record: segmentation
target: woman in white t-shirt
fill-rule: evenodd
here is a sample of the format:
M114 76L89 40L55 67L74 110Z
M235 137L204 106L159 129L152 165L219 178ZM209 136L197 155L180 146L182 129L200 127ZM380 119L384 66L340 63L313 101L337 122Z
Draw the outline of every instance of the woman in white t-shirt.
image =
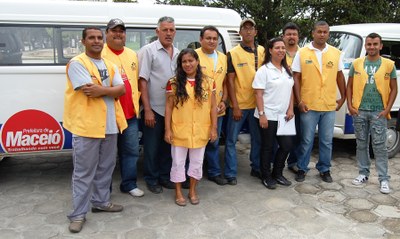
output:
M261 137L261 160L260 167L263 185L270 189L275 189L277 183L286 186L291 185L291 182L284 177L282 173L287 158L293 145L292 140L292 136L286 135L281 135L277 136L278 120L278 115L285 115L286 122L290 120L294 117L293 108L293 89L294 81L290 69L286 61L286 52L284 43L282 38L274 38L269 41L268 46L263 64L257 71L252 86L255 91L257 107L254 116L259 119L259 125ZM280 146L275 155L275 159L273 159L274 144L275 138ZM273 162L273 170L270 169Z

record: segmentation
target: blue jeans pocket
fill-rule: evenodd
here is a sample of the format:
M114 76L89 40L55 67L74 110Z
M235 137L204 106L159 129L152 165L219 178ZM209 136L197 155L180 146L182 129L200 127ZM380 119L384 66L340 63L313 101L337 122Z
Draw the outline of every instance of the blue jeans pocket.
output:
M366 124L365 120L358 116L353 116L353 120L355 132L356 138L362 140L366 140L367 138L368 132L366 132Z

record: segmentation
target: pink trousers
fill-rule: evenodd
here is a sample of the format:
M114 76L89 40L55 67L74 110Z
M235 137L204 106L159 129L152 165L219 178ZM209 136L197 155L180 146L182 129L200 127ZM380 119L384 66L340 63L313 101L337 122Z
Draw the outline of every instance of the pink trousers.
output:
M175 146L171 145L171 155L173 160L170 175L170 180L175 183L182 182L186 181L185 169L185 165L188 153L189 153L189 166L187 175L194 178L199 181L202 177L202 169L203 161L204 157L205 147L190 149L185 147Z

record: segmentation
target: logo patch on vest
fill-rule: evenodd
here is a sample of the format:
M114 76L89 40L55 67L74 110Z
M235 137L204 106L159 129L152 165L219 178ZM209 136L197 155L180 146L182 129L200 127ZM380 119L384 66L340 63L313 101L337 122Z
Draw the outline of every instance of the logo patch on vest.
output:
M386 80L390 80L390 73L386 72L388 73L385 73L384 79Z
M305 64L312 64L312 60L305 60Z
M237 67L243 67L248 65L248 63L239 63L238 62Z
M326 65L327 68L333 68L334 64L332 61L329 61Z

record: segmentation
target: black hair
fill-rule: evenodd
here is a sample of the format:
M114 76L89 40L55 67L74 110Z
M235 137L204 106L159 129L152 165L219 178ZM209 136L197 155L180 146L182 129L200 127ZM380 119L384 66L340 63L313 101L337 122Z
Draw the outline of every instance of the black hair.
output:
M369 34L368 34L366 38L370 38L374 39L375 38L379 38L380 42L381 43L382 43L382 39L380 35L376 33L371 33Z
M200 32L200 37L203 38L205 31L206 31L208 30L217 32L218 36L219 34L219 33L218 29L214 26L209 25L204 27L203 28Z
M85 27L82 32L82 39L85 39L87 35L87 31L90 30L97 30L101 32L103 31L98 27L90 26L92 27Z
M265 57L263 63L263 65L268 63L270 62L272 57L270 52L269 50L273 48L274 44L277 42L282 42L284 43L283 39L279 37L275 38L274 38L268 41L266 51ZM282 59L281 64L285 69L289 76L293 76L292 75L291 71L287 63L286 58L286 54L285 57Z
M319 26L328 26L329 28L329 24L325 21L321 20L319 21L318 21L314 24L313 31Z
M297 30L298 33L300 33L300 28L297 26L298 25L292 22L288 22L288 23L284 25L283 29L282 33L283 31L283 35L284 35L286 30L289 29L293 30Z
M188 100L189 96L186 90L187 77L186 73L183 69L182 64L182 59L184 55L189 54L194 57L199 62L199 57L197 53L191 48L187 48L182 50L178 56L177 60L176 79L176 92L175 96L176 96L175 104L176 108L180 102L181 105ZM194 92L195 90L195 98L199 104L202 104L202 98L204 90L202 89L203 76L200 65L199 63L196 70Z

